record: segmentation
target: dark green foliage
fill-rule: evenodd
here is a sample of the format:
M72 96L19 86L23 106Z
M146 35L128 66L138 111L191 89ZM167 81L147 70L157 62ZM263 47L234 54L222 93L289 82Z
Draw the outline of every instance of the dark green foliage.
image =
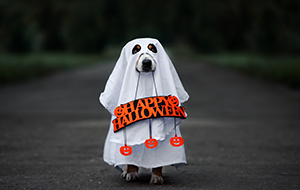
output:
M300 88L300 56L275 56L277 55L270 56L266 56L255 54L257 55L245 54L212 54L210 55L202 55L197 57L203 60L223 66L227 68L231 68L236 69L248 74L264 79L275 82L279 82L284 84L292 88Z
M201 52L247 51L271 54L276 53L295 54L300 52L300 1L296 0L256 0L250 1L230 0L226 1L218 0L154 0L150 1L142 0L133 0L129 1L119 0L89 0L85 1L73 0L46 0L42 1L34 0L0 0L0 51L5 52L55 51L84 52L99 52L109 44L122 44L134 38L141 37L155 37L165 44L186 43Z
M31 79L49 74L56 72L75 68L88 65L100 63L104 60L115 59L115 58L119 52L106 50L105 55L93 54L72 54L52 53L48 53L12 54L7 54L0 56L0 85L15 82Z

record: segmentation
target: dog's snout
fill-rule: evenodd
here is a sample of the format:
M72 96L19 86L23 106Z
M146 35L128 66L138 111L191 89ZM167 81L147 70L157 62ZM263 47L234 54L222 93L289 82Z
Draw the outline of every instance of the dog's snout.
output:
M138 60L137 63L136 68L138 72L147 72L145 73L149 72L154 71L156 66L155 62L151 56L152 55L150 55L146 53L145 54L141 54L141 55Z
M142 61L143 67L147 68L151 68L152 61L148 59L145 59Z
M152 61L149 59L144 59L142 62L142 67L144 72L150 72L152 68Z

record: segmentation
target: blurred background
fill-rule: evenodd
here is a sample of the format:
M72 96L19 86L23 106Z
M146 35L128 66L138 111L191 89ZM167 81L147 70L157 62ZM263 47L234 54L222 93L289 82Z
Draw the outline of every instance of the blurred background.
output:
M14 81L19 80L17 75L21 62L32 67L37 67L37 73L44 73L73 65L79 65L84 62L93 62L108 54L109 47L117 47L118 53L125 43L137 37L153 37L159 39L164 46L185 53L192 53L197 58L222 65L237 68L258 76L263 75L265 67L279 68L279 73L272 73L267 75L277 76L270 80L283 81L293 87L298 87L300 82L300 68L299 64L300 42L300 0L254 0L250 1L230 0L226 1L218 0L154 0L150 1L142 0L88 0L84 1L74 0L0 0L0 60L1 67L0 82ZM30 78L36 74L31 74L19 78ZM282 74L283 70L289 73ZM25 70L27 66L21 67Z

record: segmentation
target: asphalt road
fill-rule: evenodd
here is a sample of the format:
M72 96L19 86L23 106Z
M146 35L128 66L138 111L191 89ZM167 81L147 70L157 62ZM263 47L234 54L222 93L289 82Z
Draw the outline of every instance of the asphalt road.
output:
M0 189L138 189L226 189L233 190L272 189L291 190L300 189L300 91L292 90L280 85L259 80L235 71L225 69L191 60L182 58L173 61L185 87L191 97L185 105L189 118L180 126L184 138L188 164L183 168L164 167L164 174L165 184L161 186L149 186L150 172L142 168L139 182L129 183L120 177L120 173L102 160L103 147L108 128L110 114L98 103L98 98L115 63L109 63L56 74L39 79L0 87Z

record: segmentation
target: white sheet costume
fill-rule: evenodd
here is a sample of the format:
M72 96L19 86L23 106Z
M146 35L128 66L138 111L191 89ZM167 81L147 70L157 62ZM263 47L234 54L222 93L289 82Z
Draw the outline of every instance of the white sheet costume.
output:
M150 38L134 39L127 43L123 48L119 58L106 84L104 92L101 93L99 99L102 105L112 114L111 121L116 118L114 114L114 109L121 104L127 103L136 99L156 96L155 87L153 81L152 73L140 73L140 78L138 83L139 72L136 69L136 63L139 57L143 53L148 53L153 57L156 63L156 68L153 74L155 80L158 96L164 96L171 95L176 96L179 100L179 105L188 100L189 96L184 89L173 65L163 47L158 40ZM119 150L121 146L124 146L124 136L123 129L114 133L112 122L111 122L104 148L104 161L111 165L113 165L118 169L124 170L124 165L128 164L135 165L139 167L150 168L154 168L162 166L171 165L177 166L186 164L186 159L184 145L179 147L174 147L170 145L170 138L175 136L174 125L174 118L168 117L163 118L156 118L152 119L152 138L158 139L158 146L153 149L147 149L144 143L146 139L149 139L149 120L141 120L126 127L126 131L127 145L132 146L132 154L129 156L123 156ZM137 43L141 48L140 52L133 54L132 50ZM153 52L147 48L149 44L155 45L157 49L157 53ZM179 126L176 127L178 137L181 136ZM176 118L177 126L183 119Z

